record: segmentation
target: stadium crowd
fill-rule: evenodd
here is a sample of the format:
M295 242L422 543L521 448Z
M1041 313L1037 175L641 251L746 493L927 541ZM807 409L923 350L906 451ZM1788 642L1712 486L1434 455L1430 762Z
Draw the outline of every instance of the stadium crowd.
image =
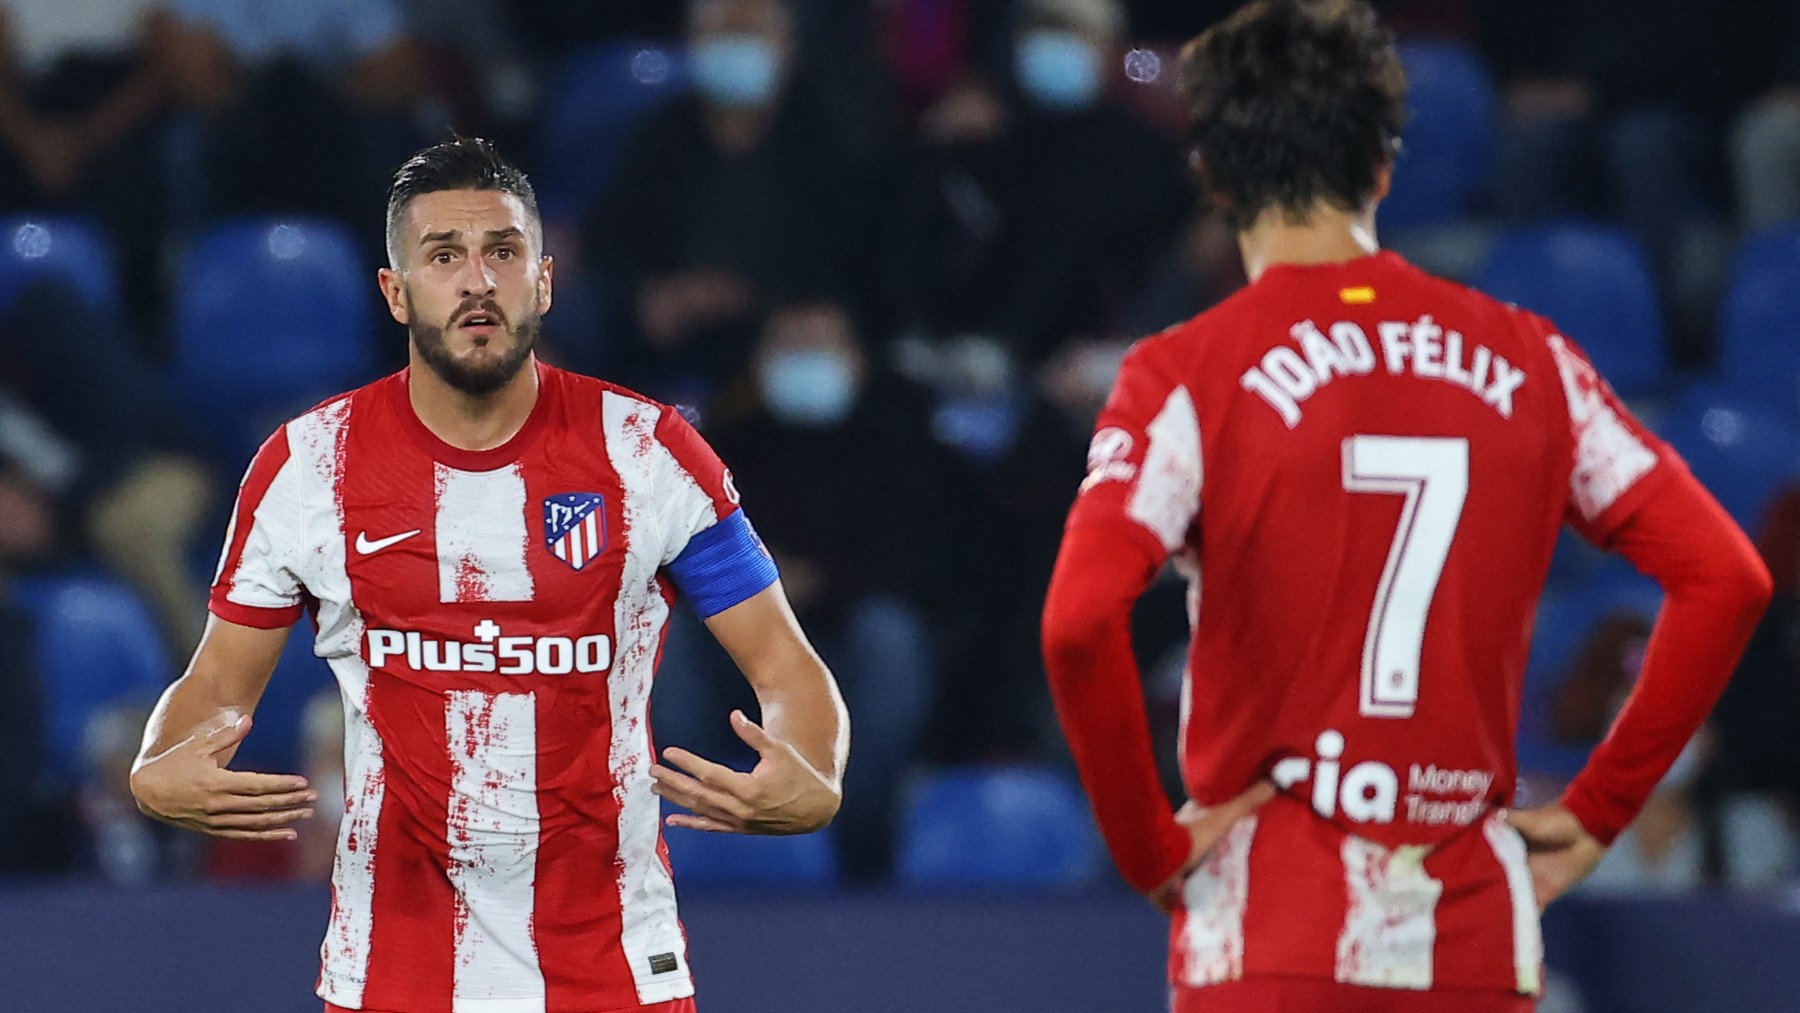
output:
M857 742L827 879L929 879L908 846L946 769L1061 762L1038 654L1037 620L1062 520L1079 483L1090 429L1128 343L1209 307L1244 282L1230 230L1194 205L1170 74L1175 46L1237 5L1229 0L511 0L0 0L0 444L0 807L0 874L94 874L125 883L194 876L319 877L332 851L325 820L290 849L180 839L137 815L124 786L143 712L194 646L231 487L258 441L284 417L404 362L401 333L377 322L384 176L412 150L454 132L492 137L534 176L558 272L544 355L683 407L732 466L798 611L845 687ZM1414 114L1381 238L1424 267L1477 283L1559 319L1758 539L1782 590L1723 704L1591 889L1767 888L1800 876L1794 822L1800 806L1800 499L1800 239L1800 1L1396 0L1374 4L1401 35ZM1546 799L1575 770L1628 689L1655 611L1654 586L1571 538L1560 555L1540 618L1521 738L1525 797ZM334 782L342 726L329 678L302 628L276 676L239 762ZM749 693L693 619L672 629L655 710L659 741L730 756L725 713ZM1172 736L1185 625L1179 583L1169 580L1139 618L1152 715ZM996 873L1051 882L1094 875L1092 861Z

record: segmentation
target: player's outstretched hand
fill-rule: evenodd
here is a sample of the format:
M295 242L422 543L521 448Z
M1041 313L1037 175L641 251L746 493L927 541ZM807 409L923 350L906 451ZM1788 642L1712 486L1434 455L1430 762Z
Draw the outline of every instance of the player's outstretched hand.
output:
M674 746L663 751L666 763L651 766L654 793L692 812L668 816L668 825L715 832L767 835L803 834L823 828L835 815L841 801L841 791L790 744L773 737L740 711L731 712L732 729L759 754L759 761L750 773L736 771Z
M1250 814L1277 794L1277 788L1268 780L1259 780L1244 792L1223 804L1212 807L1200 807L1190 800L1176 813L1175 819L1188 831L1191 840L1190 857L1169 881L1150 894L1151 901L1165 914L1172 912L1180 897L1183 885L1188 875L1204 861L1212 849L1237 821Z
M251 727L250 716L227 712L160 754L141 761L131 772L130 787L140 809L149 816L182 827L221 837L251 840L292 840L298 835L291 825L313 815L317 795L300 776L233 771L225 767L222 755L244 739Z
M1588 832L1574 815L1558 802L1542 806L1509 812L1506 820L1523 838L1528 848L1528 863L1532 876L1536 901L1540 912L1592 872L1605 853L1605 846Z

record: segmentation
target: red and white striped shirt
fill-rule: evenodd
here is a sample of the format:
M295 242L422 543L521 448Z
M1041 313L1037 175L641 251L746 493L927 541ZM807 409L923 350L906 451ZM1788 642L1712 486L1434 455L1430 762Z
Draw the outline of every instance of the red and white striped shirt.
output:
M316 653L329 662L346 707L346 811L340 832L318 994L339 1007L482 1013L584 1013L632 1009L690 996L694 989L650 778L649 695L674 592L665 571L694 539L737 511L737 496L722 462L675 411L603 382L539 365L540 399L519 433L501 448L461 451L436 438L411 411L404 372L330 401L288 423L261 448L244 481L211 598L211 611L229 621L266 628L290 624L308 607L317 621Z
M1056 703L1103 831L1128 882L1149 892L1173 876L1192 846L1157 783L1130 645L1131 603L1169 558L1188 579L1192 641L1183 686L1180 762L1188 796L1204 806L1225 802L1266 776L1283 794L1235 826L1186 883L1172 930L1171 978L1194 988L1245 977L1311 977L1360 986L1536 993L1543 949L1524 843L1499 812L1514 799L1516 734L1532 620L1558 533L1565 524L1657 573L1675 601L1645 667L1646 686L1564 801L1602 842L1628 822L1715 699L1756 618L1749 547L1667 447L1630 415L1579 350L1547 321L1421 271L1388 253L1336 265L1279 265L1212 311L1136 346L1100 420L1045 610L1046 662ZM1715 572L1742 577L1717 605L1676 595ZM1715 568L1689 566L1686 546L1721 546Z

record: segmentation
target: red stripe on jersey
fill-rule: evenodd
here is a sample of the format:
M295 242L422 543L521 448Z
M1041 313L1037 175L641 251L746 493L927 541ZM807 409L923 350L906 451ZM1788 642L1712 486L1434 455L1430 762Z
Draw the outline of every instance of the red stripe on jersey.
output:
M259 628L282 628L293 624L303 611L300 605L279 609L258 608L230 602L226 596L243 562L244 549L255 526L255 514L277 476L290 457L287 429L284 425L266 440L258 450L242 482L233 515L231 540L212 586L209 598L209 610L227 621Z
M533 928L546 989L546 1013L574 1013L595 1008L632 1008L638 999L616 926L620 917L616 858L617 803L613 800L606 760L610 746L609 703L603 678L574 691L538 696L539 741L568 747L540 752L538 807L542 829L538 854Z
M1259 830L1250 855L1248 903L1244 922L1245 942L1244 971L1246 977L1304 973L1330 978L1335 968L1337 943L1349 904L1346 874L1341 854L1342 831L1316 816L1302 801L1283 794L1258 810Z
M365 1006L449 1013L453 1001L455 899L449 880L448 805L452 773L446 724L446 700L441 686L413 684L402 663L371 667L367 697L369 718L382 740L385 793L376 836L368 968L363 1000ZM418 456L396 454L378 438L383 429L370 418L393 410L381 397L365 396L355 404L364 424L351 428L339 479L351 596L372 620L399 630L423 630L442 636L425 618L440 612L431 461ZM354 543L361 532L375 541L414 529L422 533L376 552L360 552ZM367 660L370 643L366 636L360 649Z

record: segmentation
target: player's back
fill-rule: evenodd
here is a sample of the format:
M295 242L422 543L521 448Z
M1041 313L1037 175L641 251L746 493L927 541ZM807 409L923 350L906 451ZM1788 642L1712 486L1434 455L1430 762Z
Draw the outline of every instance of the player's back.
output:
M1096 434L1076 523L1120 509L1188 574L1194 635L1184 693L1181 760L1189 796L1204 805L1224 802L1269 775L1285 792L1234 828L1188 881L1174 925L1173 980L1193 986L1248 975L1327 976L1342 982L1419 988L1446 985L1534 992L1541 951L1523 845L1496 814L1514 792L1515 733L1532 618L1560 526L1566 521L1602 541L1660 476L1660 445L1628 416L1579 352L1544 320L1381 254L1330 266L1276 266L1214 310L1139 344L1129 357Z
M1657 457L1614 413L1581 355L1538 318L1382 254L1338 265L1276 267L1221 306L1138 347L1117 396L1154 415L1134 502L1198 579L1183 760L1190 793L1203 804L1228 799L1263 770L1338 825L1388 846L1438 843L1510 797L1515 770L1513 745L1531 622L1559 527L1567 517L1595 520ZM1183 442L1196 442L1190 487L1197 482L1198 515L1184 511L1179 462ZM1604 413L1587 453L1578 455L1575 425ZM1169 498L1165 517L1155 518L1157 496ZM1581 457L1585 480L1571 482Z

